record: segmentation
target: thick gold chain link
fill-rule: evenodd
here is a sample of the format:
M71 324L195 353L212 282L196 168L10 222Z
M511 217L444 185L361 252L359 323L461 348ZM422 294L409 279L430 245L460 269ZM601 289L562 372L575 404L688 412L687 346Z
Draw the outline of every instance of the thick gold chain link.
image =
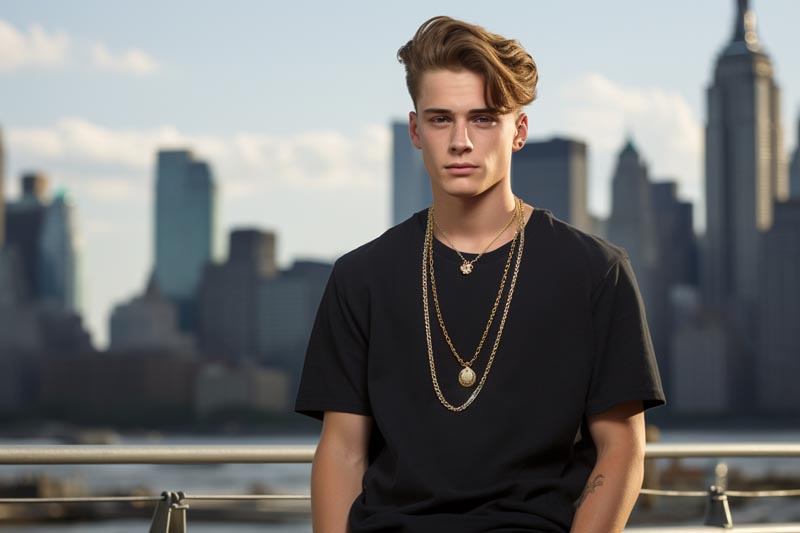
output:
M504 269L499 289L496 297L487 323L480 341L472 358L467 363L463 360L454 345L449 335L443 319L438 297L438 293L436 285L432 243L433 239L430 240L429 247L429 251L430 283L439 324L448 345L452 353L463 367L470 367L478 357L491 327L505 287L509 270L514 253L516 242L520 231L518 230L514 236ZM515 218L519 218L519 207L518 202L515 202ZM434 213L431 211L431 219L435 222Z
M432 235L431 212L429 212L422 257L422 283L424 319L430 371L433 385L437 397L444 407L453 412L462 412L473 403L482 390L492 366L502 334L518 276L524 245L524 213L522 201L518 199L519 209L519 229L520 245L509 290L495 341L485 370L477 387L466 401L458 406L452 405L445 399L438 382L433 353L433 348L429 316L428 287L427 275L429 259L427 255L432 254Z

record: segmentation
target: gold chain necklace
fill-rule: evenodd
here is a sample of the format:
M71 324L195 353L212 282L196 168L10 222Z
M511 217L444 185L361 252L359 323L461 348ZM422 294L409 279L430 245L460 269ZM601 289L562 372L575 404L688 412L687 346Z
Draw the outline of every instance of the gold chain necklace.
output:
M462 265L459 266L460 270L463 275L469 275L474 270L474 264L505 232L511 224L517 217L517 202L515 201L515 210L508 222L492 241L485 247L483 251L470 261L466 259L463 255L452 243L436 221L433 207L430 211L430 215L434 226L442 235L450 247L458 254L462 261ZM516 197L515 200L520 200Z
M518 276L524 245L524 214L522 201L518 199L518 234L520 238L520 245L510 286L498 331L486 368L477 387L466 401L459 406L454 406L445 399L439 385L434 360L429 315L427 283L427 273L430 253L432 257L432 246L433 232L431 210L429 213L422 259L422 276L424 317L429 364L433 386L437 397L444 407L453 412L461 412L470 406L481 392L493 363L502 334Z
M439 324L448 345L452 353L458 361L462 368L459 374L459 382L462 386L469 387L474 384L476 376L471 366L479 355L492 324L505 287L510 265L513 257L519 231L515 233L504 269L499 289L496 297L486 326L481 339L472 358L467 363L461 358L451 340L443 320L438 297L435 274L432 241L429 246L429 262L431 285L436 312ZM515 205L515 218L517 218L519 205Z

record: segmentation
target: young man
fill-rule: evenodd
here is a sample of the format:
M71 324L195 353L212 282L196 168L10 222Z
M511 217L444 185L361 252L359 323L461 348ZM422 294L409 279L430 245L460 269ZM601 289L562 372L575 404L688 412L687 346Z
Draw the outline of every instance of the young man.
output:
M639 292L625 251L560 221L544 209L534 208L516 199L510 187L511 154L524 146L529 126L523 107L533 101L538 75L534 61L519 43L445 16L424 22L412 40L399 50L415 110L409 114L410 139L421 152L431 181L433 205L337 260L321 303L309 343L296 411L323 419L322 433L312 468L312 511L314 532L484 532L491 531L586 532L622 531L643 480L644 410L664 402Z

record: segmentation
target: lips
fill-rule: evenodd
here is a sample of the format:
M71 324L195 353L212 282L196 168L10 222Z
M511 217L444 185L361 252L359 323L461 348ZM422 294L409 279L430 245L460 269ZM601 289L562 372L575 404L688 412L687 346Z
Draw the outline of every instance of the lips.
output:
M444 166L445 168L450 175L457 176L466 176L471 174L475 172L478 168L478 166L468 163L455 163Z

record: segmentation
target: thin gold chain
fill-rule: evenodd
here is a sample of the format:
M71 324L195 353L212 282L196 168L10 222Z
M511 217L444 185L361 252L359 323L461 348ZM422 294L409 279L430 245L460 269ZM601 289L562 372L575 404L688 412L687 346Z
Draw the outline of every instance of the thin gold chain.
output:
M473 403L482 390L494 360L504 327L518 276L524 245L525 228L524 211L518 211L520 245L509 290L495 341L484 372L477 387L466 401L459 406L454 406L445 399L438 382L434 359L429 314L427 279L428 254L432 252L432 231L431 216L430 209L428 219L422 261L422 275L424 318L429 364L433 386L437 397L444 407L453 412L462 412ZM519 209L522 210L522 203L519 199Z
M467 260L461 252L456 248L436 221L434 208L431 206L431 218L435 228L440 232L449 246L455 251L465 264L473 265L478 259L484 255L487 251L506 231L511 224L517 217L517 200L515 197L515 207L514 212L509 220L503 228L489 244L484 249L484 250L471 260Z
M514 236L504 269L499 289L492 308L490 315L481 339L472 358L466 363L457 351L449 335L443 319L439 302L434 269L434 260L432 248L432 238L429 247L430 282L438 321L446 341L451 351L458 361L463 367L470 367L478 357L485 341L492 324L505 287L510 266L513 258L516 242L520 231L518 230ZM518 218L519 205L516 201L514 218ZM431 218L435 225L435 219L433 213L431 213Z

